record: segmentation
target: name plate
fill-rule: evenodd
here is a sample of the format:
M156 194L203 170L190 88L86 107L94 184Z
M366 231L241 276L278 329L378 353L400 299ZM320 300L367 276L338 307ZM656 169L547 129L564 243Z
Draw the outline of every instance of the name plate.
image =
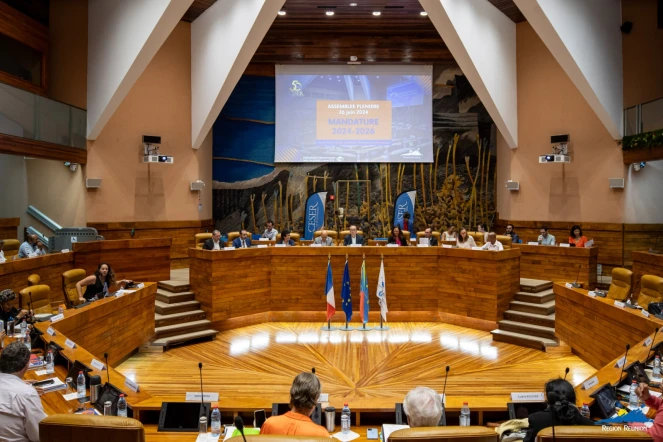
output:
M61 253L69 253L69 249L63 249L62 248Z
M125 378L125 382L124 385L132 391L137 393L138 391L139 393L139 386L135 382L128 378Z
M649 312L643 309L640 309L641 313L644 317L649 318L650 314Z
M284 244L276 244L273 246L278 247L286 247L286 245Z
M653 341L653 338L650 336L644 341L643 346L646 347L647 347L651 345Z
M573 288L573 285L570 283L565 283L565 287L568 288Z
M596 293L593 291L589 291L588 294L588 296L594 298L596 297Z
M50 336L55 336L56 334L55 330L51 327L48 327L47 332Z
M563 247L570 247L570 244L568 243L562 243L558 246Z
M626 361L626 355L625 355L617 361L614 366L614 367L618 368L622 368L624 365Z
M625 307L625 303L620 301L615 300L614 302L614 306L618 307L623 309Z
M228 251L231 250L235 250L235 248L231 246L227 246L229 247L225 247L222 249Z
M429 247L429 244L417 244L417 247Z
M529 245L534 246L538 246L539 244L538 242L534 241L530 241L526 244Z
M256 241L269 241L269 238L260 238Z
M322 247L322 244L318 244L313 243L309 245L311 246L309 247Z
M526 402L537 401L543 401L545 400L543 392L511 392L511 400L515 402L516 401Z
M588 390L593 387L597 385L598 385L599 382L597 376L595 376L591 378L583 383L583 388L584 390Z
M442 247L443 248L453 248L453 246L447 244L443 244Z
M202 400L207 401L214 402L218 402L219 394L220 393L204 392L201 398L201 392L187 392L185 397L186 397L185 401L195 401L197 402Z
M387 244L386 247L398 247L398 244L390 243L391 244Z
M362 247L362 244L350 244L351 247Z
M105 369L105 365L102 362L95 359L94 358L91 362L91 366L96 369L100 371L102 371Z
M257 248L266 248L269 247L265 244L259 244L258 243Z
M76 344L72 341L69 339L68 338L65 342L65 346L70 348L72 349L76 348Z
M141 289L145 287L144 283L139 283L136 287L136 289Z
M64 314L59 314L51 317L51 323L54 323L63 319L64 319Z
M321 403L325 402L329 402L329 394L327 393L321 393L319 397L319 398L318 402Z
M471 249L476 251L480 251L484 249L481 247L472 247Z

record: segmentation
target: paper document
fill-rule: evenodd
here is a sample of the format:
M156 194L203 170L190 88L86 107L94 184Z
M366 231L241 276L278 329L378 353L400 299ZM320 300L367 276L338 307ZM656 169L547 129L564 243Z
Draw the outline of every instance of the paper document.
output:
M383 440L387 441L389 437L393 432L401 429L405 429L410 428L409 425L384 424L382 426L382 430Z
M349 441L356 439L360 437L359 434L356 433L350 430L348 434L344 434L341 432L336 433L332 435L335 438L339 440L344 442Z

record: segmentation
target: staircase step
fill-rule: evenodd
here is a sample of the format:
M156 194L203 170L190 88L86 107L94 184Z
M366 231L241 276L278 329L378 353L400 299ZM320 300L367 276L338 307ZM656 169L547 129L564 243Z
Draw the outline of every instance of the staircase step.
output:
M163 281L158 281L158 288L171 292L176 293L190 291L190 283L186 281L178 280L167 280Z
M538 314L520 311L511 310L507 310L504 314L504 319L516 322L520 322L525 323L547 327L555 328L555 314L545 315Z
M553 289L548 289L540 292L535 293L527 292L517 292L515 296L515 300L525 302L539 304L546 303L555 299Z
M169 347L175 345L194 340L213 337L220 332L215 330L211 330L207 330L199 331L189 333L185 333L168 337L160 338L152 342L152 345L157 346Z
M526 335L535 336L556 340L554 327L547 327L531 324L507 320L503 320L498 323L499 330L509 331Z
M560 344L555 340L541 337L533 336L497 329L491 332L494 341L504 342L516 345L545 351L546 347L555 347Z
M520 283L521 291L526 292L531 292L535 293L552 288L553 284L553 281L524 278L520 278Z
M155 301L155 312L164 315L168 315L174 313L178 313L187 311L198 310L200 307L200 301L191 300L193 301L188 301L173 303L168 304L161 301Z
M169 304L193 300L195 299L195 293L188 291L175 293L167 291L161 289L157 289L156 300Z
M185 322L194 321L198 320L205 319L206 313L202 310L194 310L164 315L155 312L155 327L160 327L169 325L180 324Z
M204 319L203 320L199 320L164 326L155 328L156 339L200 331L206 330L210 328L211 321Z
M555 312L555 300L544 303L536 304L519 301L511 301L509 309L519 311L538 314L543 315L548 315Z

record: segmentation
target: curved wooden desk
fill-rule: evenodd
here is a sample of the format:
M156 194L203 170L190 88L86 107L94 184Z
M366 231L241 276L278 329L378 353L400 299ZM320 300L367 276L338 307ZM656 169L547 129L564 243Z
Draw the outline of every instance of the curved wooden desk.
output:
M337 312L332 320L337 323L346 320L341 308L341 295L344 264L348 258L354 311L359 309L359 287L362 258L365 254L371 311L369 315L371 323L379 321L379 309L376 297L376 290L381 258L384 257L389 320L398 321L442 321L488 330L494 329L519 287L519 269L520 251L516 249L495 252L458 249L405 247L401 248L381 247L300 247L282 248L273 247L218 251L189 249L191 288L214 327L225 329L274 320L286 321L299 320L324 322L326 317L325 284L328 258L331 258L336 299ZM355 313L353 322L360 320Z
M0 264L0 287L12 289L17 295L16 305L19 305L19 291L27 286L27 280L28 276L34 273L39 274L42 284L48 285L51 289L50 295L51 305L55 307L60 304L64 303L64 294L62 288L62 273L74 268L74 253L57 253L28 258L13 260Z
M597 262L599 251L598 247L583 248L518 244L514 244L513 248L519 248L521 252L520 269L520 274L522 278L549 280L562 283L573 282L578 278L578 282L586 289L594 289L597 281Z

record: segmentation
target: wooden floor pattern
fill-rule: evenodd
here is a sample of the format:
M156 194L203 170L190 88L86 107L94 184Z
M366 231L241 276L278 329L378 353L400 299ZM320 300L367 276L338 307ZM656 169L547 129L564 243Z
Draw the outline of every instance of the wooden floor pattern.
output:
M493 342L490 333L451 325L435 323L390 323L391 330L362 332L320 331L320 324L300 323L268 323L219 333L216 340L172 349L164 353L140 353L130 358L118 367L119 371L134 380L159 400L183 400L186 391L199 391L198 362L203 362L204 391L220 392L219 407L225 409L271 408L271 402L288 402L289 387L297 373L315 368L323 386L323 393L330 393L330 405L339 406L346 400L359 411L389 411L411 389L417 386L428 386L442 393L445 365L451 366L447 388L449 410L454 409L456 401L468 400L483 409L503 409L510 393L516 391L526 392L541 391L546 380L564 375L565 367L570 367L569 381L576 385L593 373L594 369L574 355L564 352L548 353L499 342Z

